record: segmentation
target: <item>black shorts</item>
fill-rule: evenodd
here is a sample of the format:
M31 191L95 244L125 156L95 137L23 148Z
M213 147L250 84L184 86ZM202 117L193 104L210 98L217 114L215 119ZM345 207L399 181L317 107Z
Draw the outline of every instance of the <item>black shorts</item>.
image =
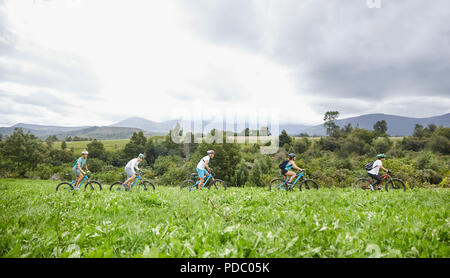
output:
M376 184L380 183L381 181L381 177L379 175L375 175L370 173L367 174L372 178L377 181Z
M281 169L281 171L280 171L283 176L289 171L285 169Z

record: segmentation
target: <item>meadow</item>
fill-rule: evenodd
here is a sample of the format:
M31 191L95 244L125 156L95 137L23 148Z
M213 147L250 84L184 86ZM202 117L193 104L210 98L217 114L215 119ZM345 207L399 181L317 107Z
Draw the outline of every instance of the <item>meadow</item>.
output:
M98 140L104 144L105 150L110 151L115 151L121 149L123 149L125 145L129 142L129 139L119 139L115 140ZM69 149L73 148L74 152L78 154L82 151L87 149L87 145L92 142L90 141L72 141L70 142L66 142L67 146L68 150ZM55 142L55 148L61 148L61 142L57 141L59 142Z
M56 181L18 179L0 179L0 257L263 257L450 257L450 221L448 213L450 208L450 190L443 188L428 189L416 188L406 191L372 192L347 188L323 188L316 190L269 192L267 188L245 187L230 188L226 191L209 190L189 192L174 187L158 186L155 191L143 192L112 192L108 190L89 192L55 192Z

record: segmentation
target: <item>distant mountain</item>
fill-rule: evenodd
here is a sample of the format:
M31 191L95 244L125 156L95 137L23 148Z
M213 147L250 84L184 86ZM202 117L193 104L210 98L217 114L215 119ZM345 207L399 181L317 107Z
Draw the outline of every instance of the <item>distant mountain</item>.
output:
M136 128L150 132L154 134L167 134L171 128L175 127L174 126L178 120L174 120L162 122L161 123L137 117L132 117L111 125L111 127L127 127Z
M93 138L101 140L114 139L130 139L134 132L142 131L141 129L124 127L119 127L103 126L99 127L95 126L79 130L71 131L63 133L56 134L57 138L62 140L68 136L73 136ZM144 132L145 136L149 136L149 133Z
M79 130L87 128L87 126L69 127L59 126L39 125L20 123L19 123L9 127L0 127L0 134L5 135L9 135L13 133L15 128L21 128L25 132L29 132L39 137L47 137L51 135L67 132Z
M372 130L374 125L377 121L386 120L388 129L387 133L392 136L409 136L413 134L415 125L418 124L423 125L424 127L430 124L434 124L438 126L450 127L450 113L448 113L443 115L425 118L414 118L383 114L368 114L344 119L336 120L336 124L342 127L350 123L354 127L358 126L365 129ZM326 130L322 124L307 128L303 131L311 135L322 136L326 135Z
M127 139L131 137L134 132L144 131L145 136L154 135L166 135L179 121L182 125L187 123L184 123L179 120L172 120L159 123L141 118L135 117L121 121L110 126L94 127L81 126L77 127L72 127L36 125L20 123L10 127L0 127L0 134L5 135L13 134L14 128L22 128L25 132L29 132L43 139L51 135L57 135L58 138L62 139L69 136L89 137L99 139ZM392 136L408 136L413 134L414 127L416 123L426 126L430 124L441 125L446 127L450 127L450 112L449 114L426 118L414 118L383 114L371 114L337 120L336 123L341 127L349 123L354 127L358 126L369 130L373 130L373 126L377 121L386 120L388 127L387 133ZM279 131L286 130L292 137L301 133L307 133L311 136L322 136L326 135L326 129L322 125L311 126L291 124L279 124ZM204 121L203 126L207 129L206 132L213 128L222 129L224 125L220 122ZM248 123L241 125L243 130L248 127Z

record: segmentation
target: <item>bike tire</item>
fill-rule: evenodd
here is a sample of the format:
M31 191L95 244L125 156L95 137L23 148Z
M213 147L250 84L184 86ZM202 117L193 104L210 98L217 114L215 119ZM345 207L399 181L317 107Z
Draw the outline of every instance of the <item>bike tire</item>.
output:
M318 183L311 179L305 179L300 182L299 187L299 188L301 192L303 187L308 190L312 188L316 189L317 191L319 188L319 187Z
M399 190L403 189L403 191L406 191L406 187L403 181L397 178L392 178L387 182L385 187L386 191L389 191L390 189L395 190Z
M63 182L63 183L58 184L56 188L56 191L63 190L72 191L74 190L73 185L67 182Z
M125 187L124 187L122 182L117 182L113 183L110 187L110 191L126 191Z
M183 182L180 187L180 191L181 190L184 188L190 188L196 183L192 180L187 180L183 181Z
M144 181L142 184L143 187L146 192L149 189L153 189L153 191L155 190L155 186L152 182L148 181Z
M87 189L94 190L100 190L101 192L102 188L102 185L97 181L89 181L84 187L84 191L89 190Z
M279 189L277 190L281 189L280 186L280 185L285 183L285 180L284 180L280 178L275 178L274 180L273 178L269 184L269 191L272 191L272 189Z
M360 178L353 184L353 188L361 189L365 190L369 189L369 185L371 184L371 180L368 178Z
M217 179L216 178L212 184L211 182L208 188L212 188L211 187L213 183L214 185L213 189L214 187L217 191L218 190L223 188L225 190L227 189L227 185L226 184L223 180Z

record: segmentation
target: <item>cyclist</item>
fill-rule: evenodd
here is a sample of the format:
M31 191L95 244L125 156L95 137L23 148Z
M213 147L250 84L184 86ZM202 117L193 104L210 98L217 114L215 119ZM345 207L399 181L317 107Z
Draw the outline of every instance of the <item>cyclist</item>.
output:
M385 154L381 154L377 155L377 160L373 162L372 169L368 171L368 175L376 181L368 186L373 192L374 188L373 186L376 185L378 190L382 188L378 187L382 180L380 176L378 174L380 169L381 169L386 172L389 172L389 170L388 170L382 166L382 161L385 160L386 156Z
M88 151L84 150L82 153L81 157L78 158L75 162L73 166L73 170L75 174L76 178L75 189L78 189L78 186L82 180L85 173L82 169L84 167L88 173L89 171L87 165L87 161Z
M296 174L293 170L292 172L291 169L294 169L300 171L304 171L304 169L299 168L295 163L296 156L295 153L290 153L288 156L288 160L283 169L281 169L281 174L286 177L290 177L289 182L288 180L288 185L291 186Z
M129 190L132 182L135 180L136 176L136 170L140 171L139 167L138 169L138 164L143 161L143 159L146 157L142 154L139 154L138 157L131 160L127 163L125 167L125 171L127 175L127 179L123 184L127 190Z
M209 166L208 164L211 158L213 158L215 154L214 150L208 150L207 152L207 156L203 157L200 161L197 166L197 172L199 176L200 180L200 182L198 186L199 189L201 189L205 180L206 174L212 170Z

